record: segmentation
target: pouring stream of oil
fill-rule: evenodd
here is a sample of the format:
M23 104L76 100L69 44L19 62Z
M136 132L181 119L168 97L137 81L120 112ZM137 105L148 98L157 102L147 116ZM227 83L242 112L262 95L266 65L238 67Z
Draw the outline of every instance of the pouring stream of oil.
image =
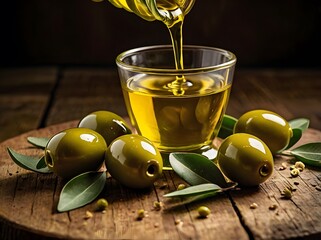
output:
M177 70L184 70L183 53L183 38L182 31L184 19L185 15L189 12L194 4L195 0L109 0L113 5L119 8L123 8L128 11L132 12L136 14L142 18L149 21L158 20L162 21L167 27L169 31L173 48L174 58L175 62L175 66ZM165 85L164 88L166 88L174 94L172 95L184 95L185 90L188 86L185 78L182 74L181 76L176 76L175 80Z

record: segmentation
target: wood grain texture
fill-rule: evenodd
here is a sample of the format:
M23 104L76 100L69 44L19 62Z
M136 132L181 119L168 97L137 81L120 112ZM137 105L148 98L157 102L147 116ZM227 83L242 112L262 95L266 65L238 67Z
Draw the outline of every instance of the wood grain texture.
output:
M41 123L43 115L44 114L57 78L57 68L52 67L40 68L32 68L4 69L0 70L0 126L2 126L2 130L0 136L0 142L11 137L15 136L30 130L38 128Z
M321 71L311 70L282 70L276 71L272 69L259 70L236 70L229 103L227 109L227 113L232 115L238 118L239 116L247 111L255 109L267 109L276 112L288 120L296 118L306 118L310 119L310 127L321 130Z
M156 182L154 188L142 191L125 188L113 179L109 177L101 197L105 197L110 202L106 213L93 212L94 202L82 208L65 213L57 213L56 207L64 182L52 174L46 175L38 174L22 169L13 163L6 151L6 147L10 147L24 154L33 155L41 155L43 151L30 146L26 140L26 136L48 137L62 130L76 125L77 121L73 121L30 132L5 141L0 146L0 162L1 166L0 179L0 205L5 207L0 209L0 218L3 223L2 227L3 233L12 232L12 236L4 235L5 239L24 237L21 233L8 230L12 228L31 233L35 236L47 237L57 237L75 239L134 239L151 238L162 239L212 239L217 237L227 239L279 239L321 235L321 227L320 222L321 192L315 188L320 185L320 170L309 168L303 171L299 178L290 178L289 168L281 171L277 169L285 162L290 166L290 159L277 158L273 177L258 188L242 189L225 194L197 203L171 208L171 202L163 198L164 194L174 190L183 181L172 172L166 171L161 179ZM198 219L196 208L201 205L206 205L212 210L212 214L206 219ZM321 141L321 132L314 130L307 130L302 141ZM291 200L285 200L281 198L281 191L289 184L297 188ZM143 209L147 211L149 216L140 221L136 219L138 209ZM164 208L160 211L156 211L153 207L154 201L160 201L164 203ZM92 219L85 220L86 211L91 211L95 214ZM257 209L249 209L252 202L259 204ZM277 205L276 211L268 208L273 204ZM300 185L294 185L295 180Z
M116 113L122 116L127 115L121 89L117 71L108 69L86 69L76 68L74 69L68 69L63 72L58 84L57 89L55 94L55 98L46 123L50 125L81 118L93 111L105 109Z

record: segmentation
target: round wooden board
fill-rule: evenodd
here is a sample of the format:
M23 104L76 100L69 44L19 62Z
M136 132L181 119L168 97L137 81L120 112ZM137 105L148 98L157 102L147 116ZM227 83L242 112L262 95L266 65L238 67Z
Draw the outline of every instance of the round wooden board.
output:
M60 192L64 184L61 180L51 174L45 175L37 174L23 169L19 167L12 161L7 152L7 146L22 154L38 156L42 153L40 149L34 147L27 142L27 137L31 136L36 137L49 137L62 130L76 126L78 121L72 121L29 132L7 140L0 144L0 162L1 166L0 171L0 222L2 226L2 236L9 236L20 237L27 233L31 236L37 236L67 238L85 238L89 239L96 238L103 238L93 234L93 229L88 227L84 229L84 211L73 211L69 213L57 213L56 208ZM298 145L309 142L321 142L321 132L313 129L308 129L304 133ZM126 209L126 204L120 200L115 203ZM120 237L114 233L109 233L110 238ZM143 231L140 236L145 236ZM145 229L137 226L137 229ZM109 218L113 218L112 214ZM96 225L100 225L97 221ZM126 229L126 226L121 227Z

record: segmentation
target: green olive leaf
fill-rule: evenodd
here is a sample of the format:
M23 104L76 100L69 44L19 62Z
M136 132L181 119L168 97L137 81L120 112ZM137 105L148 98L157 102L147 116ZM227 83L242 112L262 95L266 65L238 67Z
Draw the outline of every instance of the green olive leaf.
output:
M209 191L211 192L207 192L200 194L191 196L191 197L184 198L182 202L180 203L183 204L187 204L198 201L212 197L216 195L222 191Z
M297 159L301 160L305 164L317 167L321 167L321 142L313 142L315 143L310 143L302 145L296 148L289 151L291 155L295 156Z
M297 118L299 119L294 119L289 121L289 123L292 129L301 129L303 133L306 129L308 129L310 123L309 119L303 118Z
M50 173L52 172L47 166L45 163L44 157L43 155L40 159L36 157L33 157L21 154L8 147L7 150L9 154L9 155L16 164L21 167L25 169L33 171L39 173Z
M49 169L47 166L45 159L45 156L42 156L39 160L36 166L37 169L39 169L37 170L42 169L48 168L48 171Z
M181 197L176 199L180 201L175 201L174 203L166 204L166 208L167 210L172 209L176 209L174 208L180 207L187 204L198 201L212 197L213 197L220 193L220 191L211 191L203 193L202 193L195 195L194 195L187 197Z
M207 184L202 184L194 186L189 187L185 189L172 192L165 195L163 196L166 197L170 197L179 198L180 202L177 203L173 205L169 206L169 208L173 208L177 207L197 201L212 197L223 191L229 190L236 187L238 183L229 183L229 187L225 188L220 188L218 185L210 183L205 183Z
M204 183L206 184L201 184L193 186L188 187L184 189L175 191L164 195L164 197L188 197L194 195L198 195L211 192L218 192L222 191L222 188L219 186L215 184L211 183Z
M37 147L44 149L46 146L49 140L48 138L42 137L28 137L27 140L28 142Z
M289 143L286 148L287 149L291 148L294 145L301 139L303 131L302 133L302 129L298 128L294 128L292 129L293 135L290 139Z
M289 122L290 125L292 129L293 135L291 138L289 143L287 147L285 148L287 149L291 148L294 145L301 139L303 132L307 129L308 129L310 121L308 120L310 119L302 118L297 118L299 119L294 119L290 121Z
M169 160L172 167L175 172L184 180L191 185L197 185L207 183L213 183L218 185L221 187L227 187L227 183L224 176L218 167L210 160L204 156L200 154L192 153L181 153L178 152L169 154Z
M228 115L224 115L223 118L222 124L218 134L218 138L219 137L223 139L233 134L234 127L237 121L237 119L233 117Z
M73 178L66 183L61 192L57 208L58 211L61 212L69 211L74 209L79 208L95 200L105 187L106 179L106 172L94 172L93 171L89 172L83 173Z

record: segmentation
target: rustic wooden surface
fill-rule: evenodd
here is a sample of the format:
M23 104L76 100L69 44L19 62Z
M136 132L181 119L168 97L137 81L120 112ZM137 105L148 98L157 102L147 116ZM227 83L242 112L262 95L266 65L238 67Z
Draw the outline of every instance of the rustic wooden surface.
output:
M280 171L279 167L284 161L290 166L290 159L275 158L276 167L272 178L257 188L242 189L218 196L204 201L171 209L169 204L162 196L166 193L175 189L181 181L173 172L166 172L153 189L146 191L134 191L123 187L109 177L103 195L110 204L105 214L95 212L93 218L85 220L86 211L93 208L92 204L67 213L56 213L56 207L60 191L64 183L56 176L36 174L20 168L12 162L4 149L9 146L20 152L35 155L41 154L41 151L30 146L26 141L27 136L47 136L65 128L75 125L78 119L92 111L106 109L125 116L126 112L121 93L116 69L63 69L52 67L26 69L0 69L0 143L0 239L39 239L46 238L103 239L139 239L143 238L168 239L291 239L296 238L321 239L321 191L321 170L314 168L308 168L297 178L290 178L289 169ZM251 109L264 108L277 112L288 119L304 117L311 119L311 128L305 133L301 143L311 141L321 141L321 95L321 71L311 70L237 70L227 113L236 117ZM292 199L288 200L281 199L281 192L289 183L293 185L294 181L299 183ZM209 206L213 213L206 219L198 219L195 208L201 204ZM149 211L149 216L141 221L135 220L135 211L141 208ZM166 207L161 211L153 211L153 204L155 200L164 201ZM249 209L252 202L259 204L257 209ZM268 210L273 203L278 206L276 210Z

